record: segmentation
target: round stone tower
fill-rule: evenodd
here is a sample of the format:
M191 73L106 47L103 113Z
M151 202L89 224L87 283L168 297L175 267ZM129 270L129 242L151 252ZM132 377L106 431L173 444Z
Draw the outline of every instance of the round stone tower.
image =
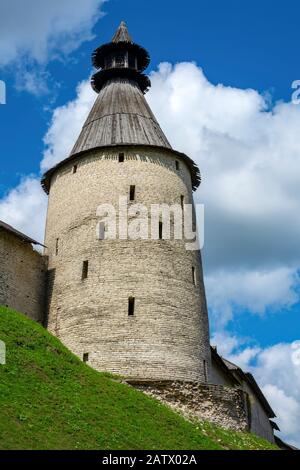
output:
M116 238L106 236L107 227L100 223L98 208L100 204L110 204L116 211L118 221L120 196L128 202L129 221L136 217L129 212L133 205L141 204L148 209L154 204L177 205L193 204L192 192L200 183L199 170L189 157L172 149L143 95L151 85L149 79L143 73L150 61L147 51L133 42L122 22L112 41L98 48L93 55L93 64L99 70L92 78L92 86L98 96L70 156L43 175L42 184L49 197L45 244L49 258L47 323L49 330L55 334L77 355L97 370L113 372L131 378L189 380L207 381L210 363L209 330L200 252L187 250L185 239L165 239L162 219L158 218L157 237L145 239L122 236L118 231Z

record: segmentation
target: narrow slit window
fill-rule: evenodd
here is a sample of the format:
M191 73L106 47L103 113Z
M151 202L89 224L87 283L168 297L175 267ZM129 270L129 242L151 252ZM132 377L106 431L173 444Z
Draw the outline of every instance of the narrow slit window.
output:
M78 165L74 165L73 168L73 174L77 173Z
M128 302L128 316L134 316L135 304L135 298L133 297L129 297Z
M163 224L160 220L159 225L159 239L162 240L163 238Z
M175 164L176 170L179 171L180 167L178 159L177 161L176 159Z
M192 267L192 277L193 283L196 287L196 272L195 267Z
M184 197L185 196L181 195L181 208L184 209Z
M84 363L88 362L89 358L89 353L84 353L83 356L83 362L86 362Z
M98 237L99 235L99 240L105 240L105 228L106 230L105 224L104 222L100 222L99 225L99 230Z
M135 187L136 186L132 185L130 187L130 201L134 201L135 199Z
M55 252L57 256L59 252L59 238L56 239Z
M124 161L124 157L125 159L124 154L125 153L119 153L119 163L123 163Z
M203 364L204 378L205 382L209 381L208 380L207 371L207 364L206 360L203 360Z
M87 261L83 261L82 270L82 280L87 279L88 275L89 262Z

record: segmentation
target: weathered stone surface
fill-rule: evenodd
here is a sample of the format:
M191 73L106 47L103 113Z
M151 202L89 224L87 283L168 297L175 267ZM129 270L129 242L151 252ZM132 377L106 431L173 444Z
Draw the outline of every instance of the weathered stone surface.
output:
M247 395L242 389L209 384L197 382L177 381L165 381L127 380L126 382L150 396L159 400L166 404L176 411L182 413L187 419L194 420L206 420L214 423L222 427L238 431L249 431L248 418Z
M33 249L30 243L24 242L10 232L0 230L0 305L7 306L21 312L36 321L43 322L45 284L46 262L45 258L39 253Z
M48 327L75 353L82 358L84 353L89 353L89 364L99 370L105 370L131 377L201 380L205 381L204 360L209 369L210 361L208 322L200 255L199 251L186 251L185 240L99 240L96 236L97 217L96 211L99 204L110 203L117 208L120 196L128 196L130 184L136 186L136 203L143 203L150 209L150 204L180 204L182 194L187 204L192 202L191 172L183 161L179 161L179 170L175 169L177 156L161 150L128 148L120 147L103 154L100 150L91 155L81 156L75 174L71 163L58 169L53 177L50 191L45 244L48 248L49 264L53 284L49 310ZM130 296L135 297L135 316L128 317L128 300ZM89 263L88 279L82 280L82 265L87 259ZM126 154L124 163L118 163L118 152ZM192 269L193 265L196 269L197 286L193 282Z

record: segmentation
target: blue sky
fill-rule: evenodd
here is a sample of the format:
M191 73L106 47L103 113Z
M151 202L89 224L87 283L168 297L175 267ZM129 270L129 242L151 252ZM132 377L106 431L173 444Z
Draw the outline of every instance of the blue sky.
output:
M300 165L295 156L300 155L299 122L299 107L291 106L292 82L300 78L298 53L300 5L297 1L274 2L269 0L246 2L236 1L189 0L185 3L172 0L142 2L135 0L110 0L102 4L101 0L77 0L78 16L86 15L84 24L76 17L71 19L70 0L52 1L54 22L60 14L64 19L61 29L49 27L48 35L33 27L31 31L18 27L16 16L19 12L20 0L4 0L0 7L0 58L0 78L7 84L7 104L0 107L1 158L0 179L0 215L28 233L31 225L21 217L12 218L14 199L11 192L32 173L36 197L38 192L36 180L40 172L40 163L48 147L52 156L58 147L58 127L66 132L73 126L71 113L63 107L71 102L77 111L82 98L77 87L80 82L87 80L92 69L90 60L91 52L100 44L109 40L121 20L125 20L134 39L149 50L152 61L147 73L152 72L153 91L149 94L149 101L173 145L191 155L199 163L204 179L203 188L197 193L196 200L205 201L207 221L204 260L212 331L221 349L247 367L255 367L259 378L276 404L281 390L288 399L295 399L293 413L300 417L300 405L284 381L264 383L264 376L279 374L276 368L270 369L265 355L282 354L279 363L293 341L300 339L299 269L300 259L298 244L299 183ZM172 113L167 104L168 97L177 95L172 83L177 80L181 85L184 78L186 91L193 86L194 100L185 104L180 102L180 114ZM48 24L50 2L46 1L43 6L32 10L28 22ZM242 186L233 186L238 178L246 178L249 170L249 184L258 188L244 194ZM286 427L286 435L296 442L300 433L300 427ZM237 163L235 172L228 172L228 167L238 160L240 153L245 160ZM276 163L272 162L271 146L279 147ZM157 69L163 61L174 65L167 70ZM11 37L17 37L15 51L8 46ZM162 111L158 96L165 96L166 105ZM185 142L185 135L192 135L196 143ZM181 136L175 135L184 122L185 128ZM292 372L300 383L299 367ZM217 161L215 155L221 147L223 156ZM197 111L206 108L206 115L200 118ZM284 182L276 170L282 168ZM280 195L272 191L272 186L280 189ZM255 154L255 159L249 167L247 162ZM173 66L178 63L189 63L178 68ZM285 343L285 351L279 348L280 343ZM261 165L261 173L252 172ZM276 391L270 392L269 386L277 387ZM210 137L205 136L205 130L209 129ZM218 118L224 113L224 123ZM278 105L282 100L288 107ZM70 134L76 137L77 128ZM33 7L37 0L29 0ZM280 223L281 212L286 213ZM59 127L66 118L71 119ZM100 9L105 15L98 15Z
M50 115L44 111L45 107L50 109L66 102L74 96L77 83L85 78L91 67L90 60L91 51L102 42L109 40L120 19L126 19L133 37L150 49L152 61L149 69L155 69L159 63L166 60L171 62L196 61L203 69L211 82L244 88L253 88L262 92L269 91L275 99L289 100L291 95L291 83L298 75L297 47L300 5L295 1L286 1L284 8L277 2L267 1L241 2L237 0L221 1L197 1L190 0L183 6L182 2L153 0L148 3L135 0L111 0L103 7L106 14L94 28L95 37L92 41L86 42L77 50L72 53L67 62L53 61L48 68L51 79L48 85L49 93L37 98L17 91L14 87L14 72L1 71L1 78L7 81L8 89L8 106L0 108L2 152L11 156L1 165L0 182L0 195L18 182L20 175L38 171L39 162L43 148L42 138L46 130Z

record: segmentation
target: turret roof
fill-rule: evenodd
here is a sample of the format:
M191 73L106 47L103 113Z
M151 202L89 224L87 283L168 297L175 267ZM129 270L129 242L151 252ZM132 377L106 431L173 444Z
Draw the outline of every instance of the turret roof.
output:
M133 43L132 39L128 31L126 23L123 21L122 21L119 26L115 34L112 39L112 42L116 43L121 42Z
M101 90L85 123L78 139L70 155L94 148L103 146L119 144L136 144L160 146L170 148L171 146L160 127L143 94L135 82L125 79L113 79L106 84Z
M200 176L198 168L192 160L184 154L174 151L151 110L143 94L151 84L148 78L142 72L149 61L149 56L146 50L132 41L125 23L121 23L113 38L111 43L102 46L93 53L93 64L101 70L94 74L92 78L92 86L99 94L75 144L68 158L46 173L42 181L44 189L48 192L51 176L57 167L86 152L101 148L113 146L146 146L164 149L175 153L186 162L191 172L193 190L197 188L200 182ZM133 54L137 61L137 68L132 68L126 62L123 67L112 65L107 65L112 54Z

